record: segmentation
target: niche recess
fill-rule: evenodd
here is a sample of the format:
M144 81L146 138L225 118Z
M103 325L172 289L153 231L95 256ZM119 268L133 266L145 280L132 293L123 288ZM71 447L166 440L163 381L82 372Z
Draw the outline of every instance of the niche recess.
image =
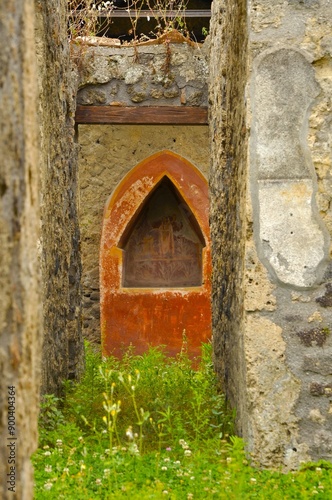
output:
M104 354L122 355L123 349L130 344L134 345L138 353L144 352L151 345L165 345L168 353L174 355L181 350L184 330L187 338L189 353L193 356L199 354L201 342L209 340L211 333L210 281L211 267L210 241L208 214L208 187L206 179L190 162L170 151L163 151L146 159L131 170L121 182L106 204L103 222L100 259L101 311L102 341Z
M202 251L205 246L204 237L192 212L171 181L165 176L146 200L138 216L132 225L128 234L120 244L124 251L123 287L185 287L202 285Z

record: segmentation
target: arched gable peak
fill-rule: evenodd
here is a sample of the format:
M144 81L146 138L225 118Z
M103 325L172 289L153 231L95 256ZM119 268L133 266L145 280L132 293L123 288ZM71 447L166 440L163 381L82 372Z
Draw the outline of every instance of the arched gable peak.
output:
M114 246L119 247L130 227L142 208L147 199L164 178L168 179L182 198L189 208L198 224L205 241L209 240L208 187L207 180L199 170L188 160L171 151L163 150L143 160L127 173L108 200L105 207L104 214L102 238L102 246L110 247Z

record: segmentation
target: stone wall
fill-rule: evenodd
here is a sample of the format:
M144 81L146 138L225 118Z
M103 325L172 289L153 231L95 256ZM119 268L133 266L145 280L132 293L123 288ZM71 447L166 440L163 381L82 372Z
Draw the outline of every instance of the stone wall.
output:
M89 339L99 343L101 338L100 321L99 260L99 251L104 207L111 194L126 174L138 163L154 153L166 149L175 152L189 160L207 176L209 168L209 143L207 126L135 125L79 125L78 132L80 150L79 169L80 223L82 257L83 317L84 335ZM179 44L143 46L138 47L138 59L133 47L87 47L83 56L78 103L82 105L145 106L207 106L207 46L193 46L183 43Z
M259 462L267 466L277 462L289 467L297 466L301 460L324 458L332 461L332 423L331 394L332 370L327 363L332 354L332 337L330 333L332 317L328 299L331 285L330 239L332 227L331 198L332 194L331 161L332 6L325 0L305 2L252 2L250 14L250 57L251 79L249 89L251 118L250 161L251 198L256 248L248 241L246 255L247 273L246 322L247 379L249 422L248 436L252 436L250 447Z
M213 273L212 280L212 315L214 358L215 368L230 402L237 412L237 430L242 435L246 417L245 398L246 384L243 345L243 315L244 301L243 278L244 247L246 238L245 209L246 190L247 144L245 86L247 82L247 17L245 1L232 2L232 7L216 1L212 4L210 71L210 87L209 94L210 110L211 162L210 185L211 208L210 213L211 228ZM250 238L250 227L247 232Z
M207 106L207 87L208 65L207 57L208 45L189 44L185 43L138 46L136 51L131 47L87 47L82 54L82 59L80 77L80 89L78 95L77 102L82 105L149 106L178 106Z
M180 126L124 125L118 126L112 125L80 125L78 130L80 149L79 167L80 219L82 261L83 315L84 336L100 344L101 334L100 326L99 259L99 251L104 207L109 197L126 174L138 163L154 153L166 149L176 152L190 161L207 176L209 167L209 151L208 126Z
M36 0L37 28L37 51L39 70L39 107L41 155L40 160L41 186L41 216L42 224L41 247L41 258L43 277L44 341L43 347L42 392L59 394L63 380L78 377L82 369L83 345L81 335L81 317L79 232L77 216L77 149L74 139L74 120L77 79L70 60L70 51L67 39L67 31L66 4L65 0L49 1L40 1Z
M229 115L247 111L247 128L250 133L247 179L246 235L243 286L238 288L237 303L244 289L244 325L240 324L241 307L229 310L227 298L238 280L242 281L241 264L233 265L234 274L220 274L219 259L215 255L214 296L214 310L217 315L214 324L218 360L224 348L225 358L223 371L225 387L230 400L238 408L238 427L245 439L254 463L267 467L282 465L285 469L297 467L302 460L332 459L331 365L328 361L332 355L331 316L331 270L330 253L332 184L331 179L331 51L332 47L331 30L332 7L328 1L260 1L249 3L249 35L248 43L241 29L240 3L214 2L214 33L218 33L219 19L226 50L225 54L217 48L216 36L212 33L212 68L220 66L219 74L212 78L212 96L211 141L220 145L220 153L213 155L216 173L211 176L212 207L216 206L221 193L215 193L215 175L226 179L228 165L222 156L225 149L234 160L234 151L240 150L237 157L245 157L247 145L243 139L243 129ZM215 242L215 254L226 257L222 247L225 233L222 218L231 216L222 212L229 204L231 189L226 184L223 202L212 215L212 225ZM248 85L235 104L232 100L235 70L242 81L241 61L247 52ZM236 38L243 48L238 53L227 50L227 41ZM233 210L233 218L241 228L241 204ZM221 83L220 97L213 95L216 81ZM230 146L227 134L230 127L235 136ZM233 167L234 183L241 177ZM235 354L228 347L227 340L234 345ZM223 115L219 124L220 105Z
M37 420L40 373L41 329L40 282L37 248L39 233L38 166L36 69L34 35L34 12L32 0L24 0L14 5L5 1L0 1L0 41L1 45L0 68L0 215L0 366L0 495L2 499L17 498L28 499L32 498L33 483L30 456L37 446ZM14 424L10 429L8 423Z
M255 0L248 4L243 0L228 2L214 0L211 25L210 102L211 169L210 179L213 267L213 317L215 365L231 404L237 408L237 430L243 435L254 464L266 467L296 468L302 460L323 458L332 460L331 435L332 418L331 401L332 374L329 360L332 354L331 315L332 292L330 238L332 229L331 184L331 6L328 0ZM108 125L80 125L79 129L80 153L80 222L82 235L84 326L89 338L98 342L100 338L99 311L99 247L103 207L108 197L126 173L141 160L161 149L169 149L185 157L206 174L210 158L207 127ZM85 48L81 52L78 102L82 105L142 106L206 106L207 45L200 48L185 44L140 47L138 55L131 47ZM67 269L69 244L65 242L64 260L57 261L62 271ZM69 289L56 286L50 294L58 297ZM65 307L58 323L62 327L67 314ZM62 225L67 219L59 215Z

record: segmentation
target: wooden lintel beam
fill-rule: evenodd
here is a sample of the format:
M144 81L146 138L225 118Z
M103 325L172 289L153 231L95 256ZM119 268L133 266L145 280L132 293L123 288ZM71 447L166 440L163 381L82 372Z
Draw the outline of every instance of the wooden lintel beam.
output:
M178 124L199 125L208 125L208 112L206 107L165 106L141 107L103 106L86 106L78 105L76 111L75 120L77 124L167 124L174 125Z
M207 9L190 9L182 11L176 11L168 10L164 11L152 10L143 10L135 12L135 10L130 11L129 13L127 9L119 10L121 9L110 11L98 11L98 17L107 18L129 18L131 17L135 19L138 18L152 18L150 19L159 18L172 18L176 17L181 18L211 18L211 10ZM72 11L70 15L73 18L81 16L80 10L76 11ZM96 15L96 11L94 11L86 14L88 18Z

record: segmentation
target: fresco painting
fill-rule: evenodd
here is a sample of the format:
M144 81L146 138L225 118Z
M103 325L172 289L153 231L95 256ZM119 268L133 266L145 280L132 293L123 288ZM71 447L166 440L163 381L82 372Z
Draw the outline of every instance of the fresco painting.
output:
M200 286L202 282L202 260L203 238L192 224L193 216L189 208L176 192L170 181L165 178L154 191L145 204L124 246L125 253L124 258L124 276L123 287L173 287Z
M175 356L181 351L185 332L188 353L192 359L200 355L201 343L211 339L211 245L209 227L209 209L208 186L206 179L197 168L184 158L171 151L162 151L144 160L129 171L112 194L105 205L100 253L101 320L103 353L121 357L130 344L138 354L144 353L150 346L163 346L168 355Z

